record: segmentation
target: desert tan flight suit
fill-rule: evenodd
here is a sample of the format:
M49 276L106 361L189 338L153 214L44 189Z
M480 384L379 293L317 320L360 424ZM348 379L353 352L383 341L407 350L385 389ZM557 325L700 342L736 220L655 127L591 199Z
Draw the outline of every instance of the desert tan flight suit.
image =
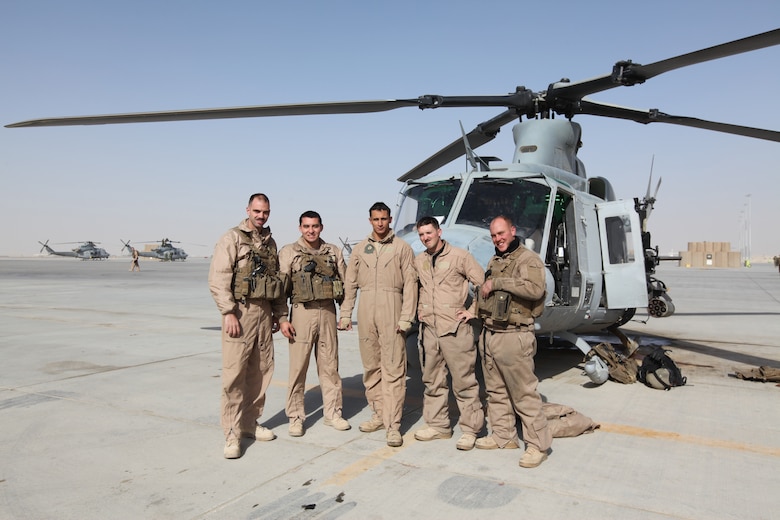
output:
M484 414L479 395L479 388L475 373L477 355L473 323L462 323L455 314L460 310L466 310L466 303L470 303L469 311L476 317L476 300L469 302L469 282L477 287L484 282L484 272L479 264L469 252L444 242L443 249L432 255L425 251L414 258L420 285L418 307L418 318L421 323L422 344L424 355L422 377L425 387L423 402L423 417L427 426L444 433L451 433L450 419L448 411L449 389L447 382L447 372L451 374L453 391L460 411L459 422L462 432L478 435L484 425Z
M364 371L363 379L367 401L376 418L381 418L386 429L399 431L406 389L406 360L405 335L397 332L398 322L413 322L417 300L417 279L414 267L414 254L410 246L391 231L384 240L378 241L371 235L353 248L346 274L344 287L345 297L340 309L340 319L351 318L359 288L360 298L357 318L360 350Z
M289 319L296 333L295 338L289 342L289 373L286 414L291 421L295 418L305 419L304 399L305 387L305 380L313 347L322 396L324 418L330 420L342 417L342 381L338 372L339 363L336 312L334 298L319 299L296 303L296 284L292 284L293 293ZM346 265L339 247L320 240L321 246L317 249L311 249L302 236L297 242L284 246L279 253L280 271L292 277L300 274L306 266L302 264L313 256L324 257L333 264L339 283L345 279Z
M492 257L488 265L488 278L493 281L493 296L497 290L510 293L512 300L510 311L521 309L521 317L512 317L512 322L498 322L489 317L483 319L484 328L480 336L483 370L488 397L487 412L493 439L501 448L517 438L515 413L520 417L523 431L523 441L543 452L551 448L552 438L542 407L542 400L537 390L538 380L534 372L534 358L537 348L532 311L544 297L546 288L544 263L537 254L519 244L516 238L506 253ZM478 314L484 315L483 303L480 299Z
M272 332L273 320L286 321L288 312L284 295L274 300L251 298L237 301L234 295L234 273L251 261L252 246L266 248L276 264L271 268L278 271L277 248L268 226L260 231L252 230L246 218L236 228L232 228L220 238L215 247L208 278L210 291L221 314L235 314L241 326L241 335L233 339L222 330L222 376L221 423L226 438L233 436L240 438L242 432L254 433L256 420L263 414L266 392L272 378L274 367L274 356Z

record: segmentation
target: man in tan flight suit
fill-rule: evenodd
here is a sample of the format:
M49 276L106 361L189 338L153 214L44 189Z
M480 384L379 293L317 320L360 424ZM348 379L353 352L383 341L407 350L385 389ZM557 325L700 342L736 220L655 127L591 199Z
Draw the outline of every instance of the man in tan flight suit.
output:
M449 391L446 374L451 373L453 391L460 413L459 423L463 433L455 446L460 450L471 450L484 424L484 414L479 395L479 387L475 373L477 355L473 322L476 312L476 301L471 301L468 310L465 305L469 299L469 282L477 287L484 282L484 272L476 260L468 251L453 246L441 239L442 232L436 219L427 215L417 222L418 236L427 249L415 257L415 265L420 283L418 313L424 358L422 369L422 379L424 383L423 414L427 427L414 433L415 438L420 441L451 438L452 432L448 410Z
M392 220L389 206L378 201L368 210L373 232L352 250L344 284L345 297L340 309L339 330L352 330L352 314L359 289L358 327L360 352L364 368L363 380L367 401L373 412L371 419L360 424L359 429L364 432L372 432L385 428L388 446L397 447L402 445L400 426L406 389L406 361L405 338L411 327L417 301L417 279L414 268L414 253L408 244L394 235L390 228Z
M325 242L319 237L323 228L321 217L316 211L306 211L299 217L299 229L302 235L296 242L285 246L279 252L280 271L290 279L291 301L290 321L280 324L281 331L289 340L289 375L287 399L285 410L289 420L289 434L297 438L304 434L305 411L304 406L305 379L313 347L322 395L324 424L341 431L350 430L350 425L342 416L342 381L338 372L338 349L337 326L335 302L343 300L343 283L346 267L341 251L337 246Z
M275 439L275 433L255 422L263 413L266 391L271 381L274 367L273 333L278 325L287 321L287 308L285 296L285 281L278 271L277 247L266 224L270 214L270 202L266 195L259 193L251 195L246 211L248 217L221 237L215 247L209 273L209 288L222 317L222 376L221 423L226 439L224 457L232 459L241 457L240 437L256 438L262 442Z
M537 348L533 320L543 312L546 286L544 264L537 254L523 246L515 235L516 229L509 218L500 215L492 220L489 231L497 253L489 262L485 281L479 290L478 314L483 320L484 327L480 336L483 370L488 398L487 412L492 435L477 440L476 447L480 449L518 448L515 414L520 415L523 438L528 447L519 462L520 467L530 468L538 466L545 460L553 439L542 410L542 400L537 390L538 380L534 372L534 356Z

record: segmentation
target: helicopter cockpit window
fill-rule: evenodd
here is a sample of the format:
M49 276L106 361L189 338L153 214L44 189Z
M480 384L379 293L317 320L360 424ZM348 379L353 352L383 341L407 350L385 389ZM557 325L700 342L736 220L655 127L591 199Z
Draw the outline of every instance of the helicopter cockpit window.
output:
M470 187L455 223L470 225L488 229L492 219L500 215L505 215L511 218L522 240L530 239L535 240L537 249L540 246L550 197L550 188L546 185L526 179L476 179Z
M607 241L609 260L610 264L618 264L631 263L635 261L635 252L633 246L632 230L630 220L626 217L614 216L605 219Z
M419 219L424 216L432 216L438 219L440 223L444 223L449 216L455 198L461 186L461 179L450 179L445 181L421 184L410 187L406 192L398 214L395 219L395 233L400 234L413 232Z

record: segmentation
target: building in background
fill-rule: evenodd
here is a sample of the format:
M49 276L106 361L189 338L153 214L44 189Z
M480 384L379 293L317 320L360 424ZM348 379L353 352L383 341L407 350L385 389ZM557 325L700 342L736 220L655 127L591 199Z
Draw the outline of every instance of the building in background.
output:
M687 251L680 252L681 261L679 265L683 267L706 268L734 268L739 267L743 264L740 251L732 251L730 242L689 242Z

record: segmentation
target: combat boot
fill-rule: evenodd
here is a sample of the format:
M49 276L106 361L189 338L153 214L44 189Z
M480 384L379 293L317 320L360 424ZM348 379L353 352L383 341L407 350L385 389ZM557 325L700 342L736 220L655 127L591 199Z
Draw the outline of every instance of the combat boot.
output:
M269 441L274 440L276 436L273 431L256 423L254 431L242 431L241 436L245 438L249 438L254 439L260 441Z
M469 433L463 433L459 440L457 441L456 446L457 450L467 451L472 449L475 445L476 439L476 435Z
M419 441L427 441L439 439L448 439L452 437L452 432L442 432L431 427L427 427L419 430L414 433L415 439Z
M359 426L359 430L362 432L374 432L385 428L382 419L375 415L368 421L363 422Z
M289 435L293 437L300 437L304 435L304 430L303 421L299 418L296 417L291 420L288 429Z
M398 430L391 430L393 429L387 431L386 439L387 441L387 445L391 447L398 447L402 446L403 442L402 436Z
M275 440L276 436L273 431L265 427L258 424L255 430L255 439L259 441L270 441Z
M337 417L333 419L325 419L324 424L333 428L340 431L346 431L351 429L351 425L342 417Z
M236 459L241 457L241 451L240 440L233 436L232 436L226 440L226 442L223 453L226 459Z
M520 459L519 466L525 468L533 468L539 466L543 461L547 459L547 453L540 450L533 446L528 446L528 447Z
M491 436L487 436L477 439L476 440L475 445L477 449L481 449L490 450L497 449L501 448ZM518 449L518 444L514 440L510 440L502 449Z

